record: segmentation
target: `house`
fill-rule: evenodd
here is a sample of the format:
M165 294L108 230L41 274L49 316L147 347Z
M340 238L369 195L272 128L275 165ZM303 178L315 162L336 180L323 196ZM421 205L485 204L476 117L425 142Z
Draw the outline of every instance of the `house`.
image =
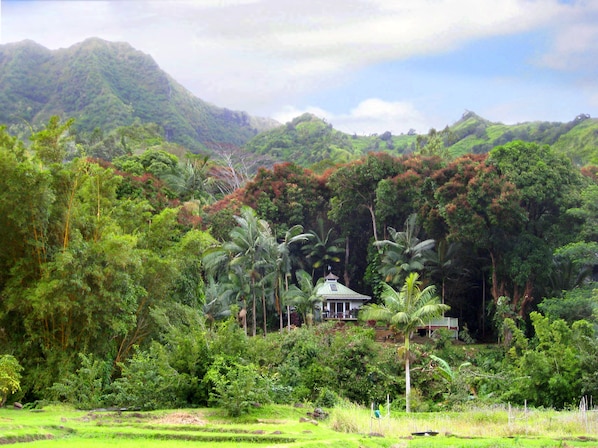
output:
M356 292L338 282L338 277L330 272L316 293L324 299L322 311L322 319L327 320L356 321L359 309L367 302L370 301L371 297ZM426 325L418 328L418 331L421 336L432 336L435 330L440 329L445 329L450 331L453 338L457 340L459 328L458 318L446 317L443 316L433 320Z
M323 319L328 320L334 319L347 321L348 320L357 321L357 314L362 305L371 299L371 297L356 292L338 282L338 277L330 272L316 293L324 299L322 314Z

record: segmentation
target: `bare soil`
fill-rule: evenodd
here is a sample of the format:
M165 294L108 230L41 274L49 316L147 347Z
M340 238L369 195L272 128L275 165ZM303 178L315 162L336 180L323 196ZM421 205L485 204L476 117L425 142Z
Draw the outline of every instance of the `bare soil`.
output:
M157 422L163 424L168 424L191 425L200 425L202 426L206 424L206 422L202 417L201 413L177 412L169 414L164 417L159 419Z

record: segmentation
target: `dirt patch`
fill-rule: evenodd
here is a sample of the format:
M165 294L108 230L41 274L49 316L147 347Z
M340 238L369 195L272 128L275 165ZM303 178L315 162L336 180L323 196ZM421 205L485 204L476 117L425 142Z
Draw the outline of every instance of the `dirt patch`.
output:
M206 421L202 419L201 414L197 413L179 412L175 412L162 417L156 422L163 424L170 424L201 425L205 425Z

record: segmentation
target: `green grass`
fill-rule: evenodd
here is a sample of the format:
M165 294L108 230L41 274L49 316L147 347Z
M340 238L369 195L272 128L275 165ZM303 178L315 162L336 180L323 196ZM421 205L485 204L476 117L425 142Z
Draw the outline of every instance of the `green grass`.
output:
M304 421L308 408L297 408L289 406L266 406L253 410L251 414L235 419L227 418L221 410L199 409L147 412L98 412L78 411L64 407L48 407L40 411L0 409L0 444L26 442L27 446L70 447L168 447L197 446L230 448L235 447L312 447L349 448L452 447L598 447L598 415L590 412L585 420L578 412L532 411L512 413L510 419L507 409L493 409L455 413L406 413L393 411L389 417L377 420L370 417L370 410L347 404L330 411L330 416L325 422ZM411 434L425 431L439 432L437 436L416 436Z

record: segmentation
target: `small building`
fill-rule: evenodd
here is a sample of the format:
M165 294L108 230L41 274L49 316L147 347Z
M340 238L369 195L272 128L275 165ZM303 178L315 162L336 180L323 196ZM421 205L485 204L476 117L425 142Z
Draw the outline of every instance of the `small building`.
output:
M433 336L435 331L439 329L449 330L454 340L458 339L459 331L459 325L458 318L448 317L443 316L435 319L431 321L425 326L419 327L418 330L421 335L425 335L431 337Z
M358 311L362 305L371 299L371 297L356 292L338 282L338 277L330 272L318 290L318 295L324 299L322 311L322 317L326 320L333 320L356 321Z

